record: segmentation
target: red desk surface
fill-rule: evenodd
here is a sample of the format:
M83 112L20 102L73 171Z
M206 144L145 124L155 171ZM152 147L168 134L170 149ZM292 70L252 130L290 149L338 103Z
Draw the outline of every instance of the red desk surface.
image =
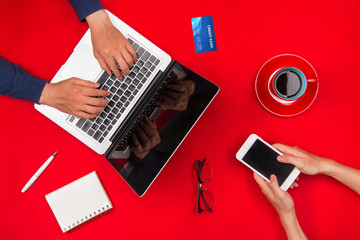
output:
M276 212L252 178L252 172L236 160L235 154L250 133L256 133L271 143L279 142L300 147L315 154L328 157L355 168L360 168L359 152L360 54L360 4L359 0L337 1L189 1L137 1L143 2L102 0L104 6L178 61L219 85L221 91L143 198L138 198L108 162L34 109L32 103L0 95L2 111L0 120L1 198L0 239L230 239L282 239L286 238ZM0 1L0 55L23 66L27 71L49 81L68 57L87 28L87 23L79 23L71 5L66 0ZM294 200L299 221L309 239L359 239L360 196L329 177L300 175L299 188L289 191ZM266 111L257 100L254 89L255 76L262 64L271 57L283 53L291 53L304 57L315 67L320 79L319 93L313 105L301 115L290 118L277 117ZM70 233L63 234L44 196L48 193L94 170L97 172L114 206L112 211ZM195 213L196 185L194 161L206 157L213 168L214 175L207 187L214 195L213 213ZM218 51L196 55L191 26L191 17L213 15ZM34 185L24 195L19 191L47 158L56 151L60 152Z

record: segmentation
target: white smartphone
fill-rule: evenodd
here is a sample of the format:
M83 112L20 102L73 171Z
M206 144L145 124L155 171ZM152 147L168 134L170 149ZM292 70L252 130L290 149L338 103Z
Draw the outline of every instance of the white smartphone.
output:
M243 145L237 153L236 158L263 178L270 183L270 175L272 174L276 175L280 188L286 191L296 179L300 172L294 165L282 163L277 161L277 156L284 154L282 153L263 140L255 134L251 134Z

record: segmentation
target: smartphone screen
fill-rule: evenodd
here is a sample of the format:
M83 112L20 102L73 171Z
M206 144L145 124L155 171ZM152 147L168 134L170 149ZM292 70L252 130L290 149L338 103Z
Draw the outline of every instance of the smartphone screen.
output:
M269 179L271 174L276 175L278 181L280 187L293 170L295 167L292 165L278 162L276 159L279 154L274 151L261 141L256 139L254 143L242 159L249 165L260 173L265 177Z

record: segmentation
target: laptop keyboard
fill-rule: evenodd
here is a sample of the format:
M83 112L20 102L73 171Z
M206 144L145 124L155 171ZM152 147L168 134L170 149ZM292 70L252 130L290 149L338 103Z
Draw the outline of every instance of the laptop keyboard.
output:
M104 139L109 133L131 102L139 93L144 91L143 87L146 82L159 63L161 61L147 51L132 39L127 39L133 47L137 54L138 61L132 68L128 76L124 76L120 81L114 74L110 75L105 72L103 73L97 82L100 83L100 89L110 92L110 96L106 97L109 101L108 105L103 110L98 116L92 119L86 119L80 118L70 115L69 120L70 122L94 139L100 143L102 143Z
M174 83L178 81L178 76L172 72L171 71L160 87L154 96L148 104L129 130L118 144L115 150L118 151L125 151L129 145L129 144L131 140L131 135L136 132L136 128L146 117L150 118L153 114L157 108L156 102L161 95L162 97L165 93L165 89L167 88L167 84L172 83Z

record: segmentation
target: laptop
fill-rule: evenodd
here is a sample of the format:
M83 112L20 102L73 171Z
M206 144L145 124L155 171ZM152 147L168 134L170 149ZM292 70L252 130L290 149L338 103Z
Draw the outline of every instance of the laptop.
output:
M217 86L179 63L171 60L169 55L142 36L111 13L106 10L112 23L130 42L137 54L138 60L131 69L129 75L123 77L120 81L114 74L109 75L102 69L93 55L90 30L86 32L66 62L55 75L51 82L55 83L73 77L100 83L100 88L110 92L109 103L98 116L92 119L83 119L67 114L49 106L35 104L36 109L99 154L103 154L136 193L141 197L145 193L167 162L201 115L216 95L219 89ZM156 148L150 150L145 159L157 159L149 162L142 166L143 159L132 158L130 143L131 134L135 132L136 126L146 117L156 121L162 121L162 128L158 128L161 138L161 142ZM192 80L195 86L194 94L190 97L187 110L182 111L160 110L155 103L158 96L163 94L167 84L176 83L187 80ZM139 173L139 168L146 171ZM195 110L188 106L196 106ZM173 124L184 125L174 127ZM187 117L188 111L192 111Z

